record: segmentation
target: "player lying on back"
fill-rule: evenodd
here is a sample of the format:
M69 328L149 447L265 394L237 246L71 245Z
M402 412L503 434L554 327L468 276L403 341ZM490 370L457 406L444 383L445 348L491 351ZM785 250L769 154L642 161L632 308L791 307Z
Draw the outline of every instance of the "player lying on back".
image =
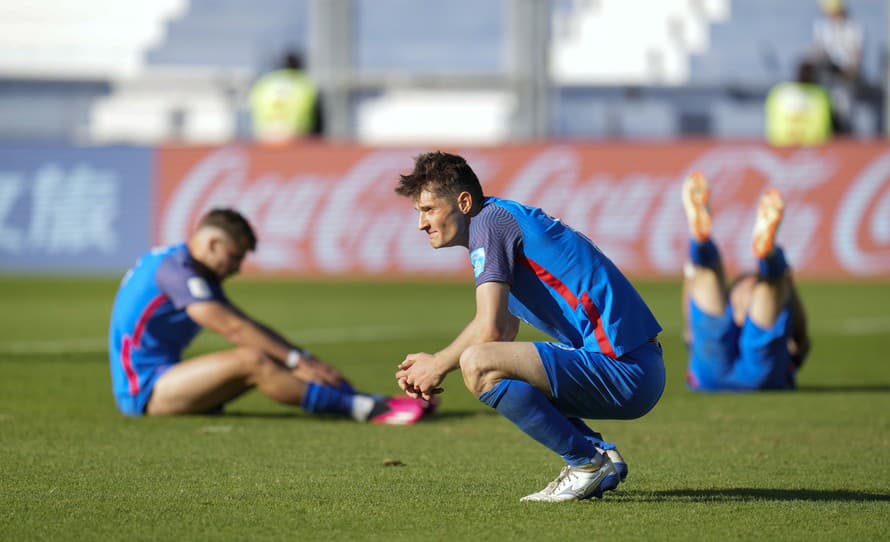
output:
M417 157L413 172L403 176L395 192L412 199L419 216L418 228L427 234L432 247L467 246L476 282L476 316L450 345L435 353L409 353L396 374L399 385L410 396L428 398L442 392L441 384L447 373L460 369L467 389L527 434L563 458L566 464L557 478L542 490L524 497L522 501L564 501L601 497L604 491L615 489L628 470L618 450L580 419L633 419L644 415L658 402L666 382L661 347L656 337L662 329L642 299L616 266L586 237L538 209L507 200L484 196L477 176L462 157L436 151ZM557 342L513 342L518 332L520 319L552 336Z
M223 405L253 388L279 402L300 407L310 414L331 414L374 423L407 424L417 421L430 405L427 401L402 397L390 399L356 392L338 371L288 340L277 332L253 319L232 303L224 293L221 282L238 272L247 252L255 249L257 241L251 226L243 216L233 210L216 209L207 213L186 243L159 248L145 254L123 279L116 296L110 324L109 353L114 397L121 412L129 416L195 414L221 411ZM207 328L235 344L236 348L182 360L182 352L202 328Z
M702 391L776 389L791 389L795 387L795 377L809 350L805 313L782 250L775 240L786 206L777 189L769 189L760 197L752 238L752 250L758 262L758 272L741 276L728 287L720 255L711 235L710 188L707 179L699 172L692 172L683 183L682 197L690 233L689 258L684 279L683 310L687 326L686 341L689 347L689 367L686 380L691 389Z

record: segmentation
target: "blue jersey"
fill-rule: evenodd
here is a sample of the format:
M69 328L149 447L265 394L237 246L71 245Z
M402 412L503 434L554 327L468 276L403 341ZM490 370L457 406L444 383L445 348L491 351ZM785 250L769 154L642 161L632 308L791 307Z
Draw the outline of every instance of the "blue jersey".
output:
M138 396L152 382L157 371L181 360L182 352L202 328L188 316L185 309L190 303L202 301L216 301L228 303L218 279L195 262L184 243L155 249L144 255L123 279L116 296L111 318L109 337L109 352L113 389L116 396Z
M616 358L642 345L661 331L661 327L645 303L624 275L588 238L538 209L495 197L486 197L480 212L471 219L469 229L469 251L477 286L486 282L503 282L510 285L509 309L511 313L566 345L592 350Z

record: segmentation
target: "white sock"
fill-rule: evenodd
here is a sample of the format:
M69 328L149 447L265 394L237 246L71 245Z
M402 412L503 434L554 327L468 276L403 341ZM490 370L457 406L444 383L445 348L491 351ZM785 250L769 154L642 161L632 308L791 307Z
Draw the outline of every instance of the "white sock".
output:
M375 405L375 401L371 396L357 394L353 398L351 413L352 418L358 421L367 421Z

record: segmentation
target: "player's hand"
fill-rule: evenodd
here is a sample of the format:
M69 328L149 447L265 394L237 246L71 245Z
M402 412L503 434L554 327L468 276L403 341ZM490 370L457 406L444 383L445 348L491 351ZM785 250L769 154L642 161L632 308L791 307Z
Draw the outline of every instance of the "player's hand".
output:
M323 362L317 358L311 357L300 361L299 365L293 371L294 376L302 380L314 382L332 386L339 386L342 382L342 376L338 370Z
M406 358L398 367L395 377L400 388L409 396L413 398L421 397L429 401L433 395L442 393L444 389L440 385L445 375L436 369L433 355L426 353L409 354Z

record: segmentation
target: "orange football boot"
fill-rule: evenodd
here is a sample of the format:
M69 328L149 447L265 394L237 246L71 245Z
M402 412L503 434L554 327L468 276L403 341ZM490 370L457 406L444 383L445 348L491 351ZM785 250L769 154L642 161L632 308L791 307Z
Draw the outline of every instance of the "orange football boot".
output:
M682 200L691 236L697 241L702 242L710 238L712 222L709 206L709 183L703 174L699 171L694 171L687 176L683 183L682 190Z
M769 188L762 195L759 201L756 218L752 235L752 247L754 255L761 260L771 254L775 246L775 238L784 213L785 203L780 192L774 188Z

